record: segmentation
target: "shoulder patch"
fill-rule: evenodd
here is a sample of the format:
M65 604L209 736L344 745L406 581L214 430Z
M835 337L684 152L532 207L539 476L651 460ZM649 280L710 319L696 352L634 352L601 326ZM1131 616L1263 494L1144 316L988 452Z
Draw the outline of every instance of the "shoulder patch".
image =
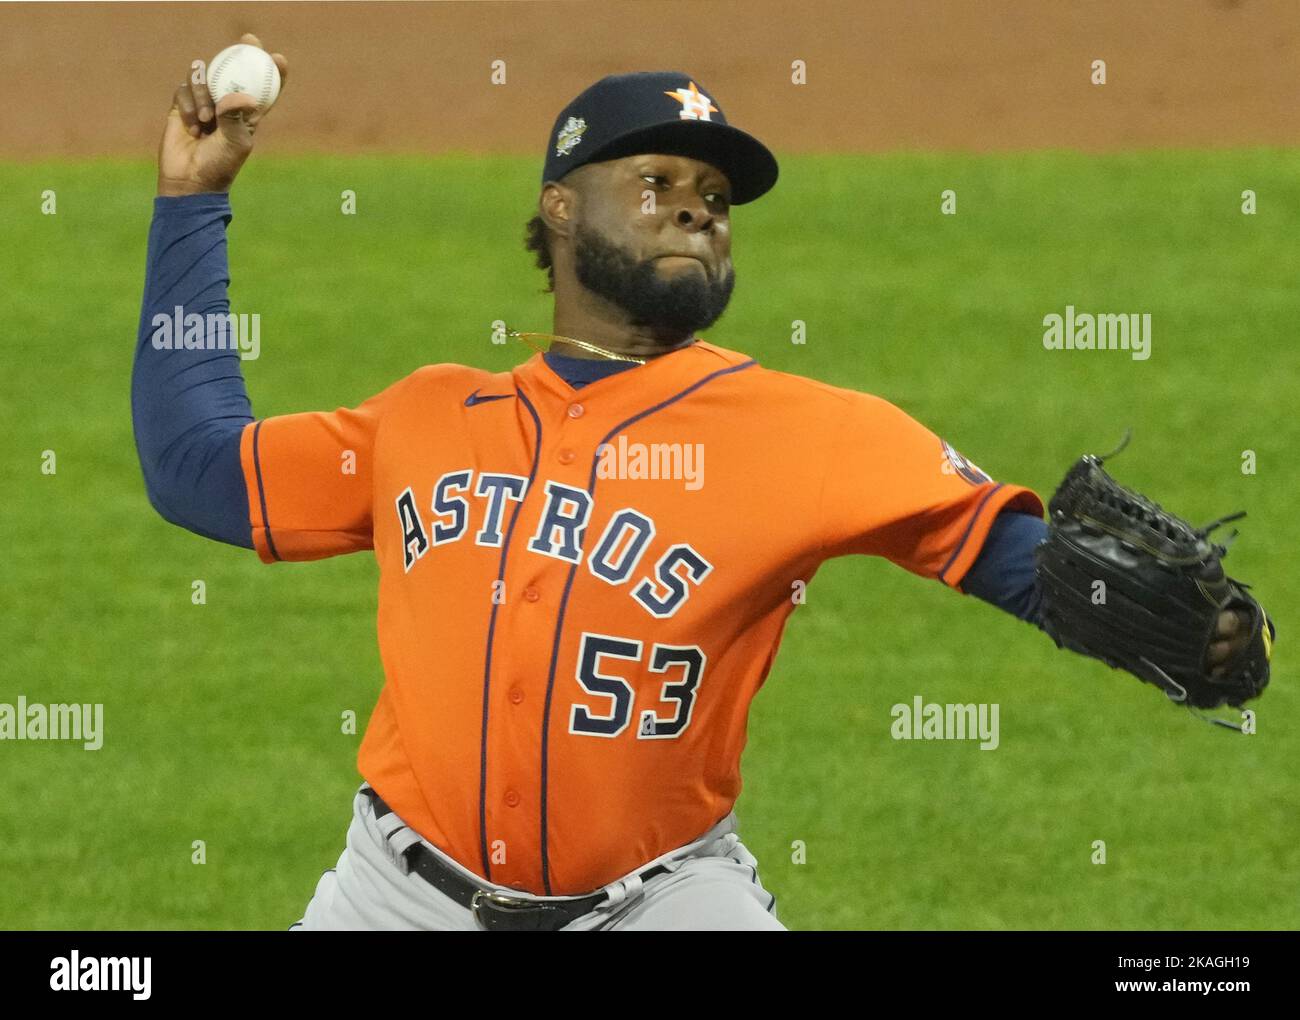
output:
M972 462L967 459L946 441L941 440L945 458L944 473L955 473L971 484L978 485L992 481L991 477Z

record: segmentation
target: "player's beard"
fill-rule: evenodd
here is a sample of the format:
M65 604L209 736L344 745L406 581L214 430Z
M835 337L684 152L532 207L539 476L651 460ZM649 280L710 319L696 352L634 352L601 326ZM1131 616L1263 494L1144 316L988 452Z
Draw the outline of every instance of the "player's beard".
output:
M641 261L625 249L619 247L594 230L579 224L575 233L575 269L578 280L588 289L626 311L635 325L670 340L687 337L714 324L725 311L734 287L735 273L730 267L721 280L690 271L671 278L660 277L653 259Z

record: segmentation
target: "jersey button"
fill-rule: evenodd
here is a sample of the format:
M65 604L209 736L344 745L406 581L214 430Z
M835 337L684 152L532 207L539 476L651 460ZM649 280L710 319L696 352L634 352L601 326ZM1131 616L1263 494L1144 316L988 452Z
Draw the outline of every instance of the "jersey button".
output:
M561 464L567 465L573 463L576 458L575 452L572 449L566 448L558 452L557 458Z
M510 688L509 695L508 694L510 702L516 705L520 704L524 699L524 693L518 686Z
M585 411L584 406L580 403L574 403L569 405L567 410L568 416L572 419L581 418Z
M523 595L526 600L530 602L537 602L540 598L540 593L538 589L530 585L523 590Z
M520 801L519 794L513 790L507 790L504 796L504 800L507 806L512 808L517 807Z

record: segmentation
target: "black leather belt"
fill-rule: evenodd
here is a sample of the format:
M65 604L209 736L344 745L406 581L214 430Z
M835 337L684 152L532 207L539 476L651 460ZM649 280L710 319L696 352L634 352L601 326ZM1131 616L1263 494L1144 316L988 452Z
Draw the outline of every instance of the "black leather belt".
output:
M479 924L486 930L554 931L560 929L594 910L609 897L604 891L582 897L538 899L522 898L483 888L446 864L423 843L414 843L403 852L412 871L439 891L472 913ZM372 788L362 790L373 802L376 819L394 813ZM665 865L656 865L639 874L643 882L669 870Z

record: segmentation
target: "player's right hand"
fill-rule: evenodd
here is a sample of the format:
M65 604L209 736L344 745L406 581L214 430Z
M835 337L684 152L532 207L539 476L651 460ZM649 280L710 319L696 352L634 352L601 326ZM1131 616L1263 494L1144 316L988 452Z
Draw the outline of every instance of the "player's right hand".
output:
M215 108L205 79L196 85L188 73L185 82L176 90L159 148L158 194L168 196L227 191L252 149L254 131L265 113L257 110L255 100L249 95L237 93L225 96ZM271 53L280 73L282 91L287 78L287 62L283 54ZM244 34L239 42L261 47L260 41L254 34Z

